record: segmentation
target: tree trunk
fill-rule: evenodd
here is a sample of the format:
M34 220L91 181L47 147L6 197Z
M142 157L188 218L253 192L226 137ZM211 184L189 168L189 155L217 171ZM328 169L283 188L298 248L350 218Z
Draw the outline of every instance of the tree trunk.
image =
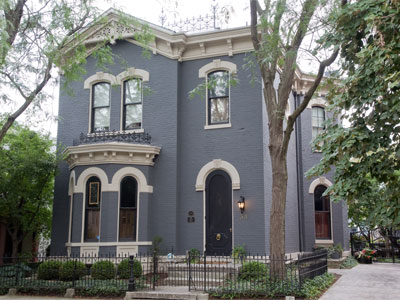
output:
M15 261L16 261L18 254L18 247L20 243L20 240L18 238L18 230L14 230L14 231L11 236L12 242L12 260Z
M271 272L275 278L276 277L283 279L285 274L285 215L286 205L287 183L288 178L287 167L286 153L282 153L282 148L279 143L269 144L272 169L272 199L270 219L270 254L272 259L271 268ZM273 126L271 126L270 135L272 132L276 136L282 136L282 132L280 132ZM276 141L276 139L270 139L270 141Z

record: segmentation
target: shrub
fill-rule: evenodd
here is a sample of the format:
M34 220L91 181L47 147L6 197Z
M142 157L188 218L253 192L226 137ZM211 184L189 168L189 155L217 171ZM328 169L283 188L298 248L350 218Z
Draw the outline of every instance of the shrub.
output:
M0 267L0 277L11 278L17 277L20 278L27 277L31 275L32 271L32 269L24 263L16 263L18 264L5 266Z
M70 281L79 279L87 274L87 269L85 264L79 261L68 261L66 262L65 262L61 265L60 270L59 276L61 280L66 281Z
M97 279L101 280L112 279L115 277L116 269L114 264L110 261L99 261L95 263L94 263L91 269L91 275L93 279Z
M80 287L75 289L76 293L76 295L80 296L89 297L120 297L124 295L125 295L126 291L116 286L109 286L105 285L105 286L82 287Z
M239 246L235 246L233 250L233 258L235 258L235 259L243 257L243 259L246 255L247 254L246 251L245 247L241 245L237 245Z
M353 256L348 256L342 263L341 262L340 269L350 269L354 267L359 264L358 263L357 260L352 257Z
M260 278L266 275L267 273L267 269L266 265L260 262L254 261L252 262L245 262L242 267L239 273L239 279L246 280L248 280Z
M120 279L129 279L130 277L130 272L129 259L125 259L121 261L121 262L118 266L118 274ZM140 262L135 259L134 258L133 269L133 273L135 278L137 278L141 276L142 272L142 267Z
M47 261L40 264L37 271L38 279L47 280L54 280L59 279L60 268L62 264L62 262L58 261Z
M316 277L310 280L305 281L302 285L301 292L300 290L301 295L308 299L318 299L318 298L322 293L325 290L333 283L335 279L335 275L328 273L324 274Z
M194 248L190 249L188 253L190 258L190 263L198 263L200 259L200 251L198 249Z

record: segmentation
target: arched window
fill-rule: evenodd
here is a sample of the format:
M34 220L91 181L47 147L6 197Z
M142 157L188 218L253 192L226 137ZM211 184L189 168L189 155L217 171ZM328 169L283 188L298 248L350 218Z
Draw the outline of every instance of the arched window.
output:
M110 84L105 82L100 82L92 85L92 115L91 126L92 132L109 131L110 125Z
M314 196L315 218L315 225L316 239L326 239L331 240L331 215L330 206L331 208L329 196L323 196L323 193L326 191L327 187L323 185L317 185L314 191Z
M218 70L210 73L207 75L208 97L208 125L230 123L229 116L230 118L229 107L229 71Z
M137 181L132 176L127 176L122 179L120 187L120 202L119 225L119 241L136 241L136 234L137 212L137 197L138 191L137 186Z
M123 130L141 129L142 125L142 80L138 78L134 78L124 82L123 97Z
M85 222L85 227L84 240L90 242L99 241L100 227L100 212L101 190L101 183L98 177L93 176L88 179L86 185L86 189Z
M315 139L317 135L321 133L324 129L323 123L325 120L325 110L323 107L317 106L313 106L312 109L312 138Z

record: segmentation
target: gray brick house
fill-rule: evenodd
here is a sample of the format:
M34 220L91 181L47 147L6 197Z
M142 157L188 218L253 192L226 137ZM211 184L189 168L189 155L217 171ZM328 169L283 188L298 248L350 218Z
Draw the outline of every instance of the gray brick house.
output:
M150 44L152 59L146 59L141 55L142 49L133 38L133 28L118 24L118 14L110 10L107 24L89 26L83 34L89 47L107 36L120 36L111 45L116 60L106 71L96 68L96 59L88 55L84 80L72 82L73 96L61 91L59 105L58 143L66 147L66 162L61 165L55 184L51 253L110 254L122 255L147 251L155 235L163 237L163 249L182 255L191 248L218 254L228 254L236 245L243 245L250 253L269 253L269 218L271 198L271 165L267 147L268 139L267 120L260 81L250 84L251 71L243 69L243 65L252 48L249 27L192 34L176 33L149 23L156 40ZM303 174L321 158L321 154L312 151L310 145L313 136L323 129L321 124L325 117L323 90L298 119L290 145L288 161L289 174L286 225L286 249L288 253L310 251L315 244L340 244L348 250L347 207L342 203L330 203L329 199L321 196L326 187L330 185L332 173L320 178L306 179ZM297 70L288 112L298 105L312 78ZM188 93L206 80L213 83L203 96L189 100ZM229 80L234 74L239 81L234 87ZM244 210L240 209L238 203L244 201Z

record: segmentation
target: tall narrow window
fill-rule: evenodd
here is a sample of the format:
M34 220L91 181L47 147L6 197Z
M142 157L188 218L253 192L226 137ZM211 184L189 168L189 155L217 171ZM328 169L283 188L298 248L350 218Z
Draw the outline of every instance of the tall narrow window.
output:
M325 120L325 111L323 107L315 106L313 106L312 109L312 138L315 139L317 135L321 133L324 129L323 123Z
M119 228L119 241L136 241L136 233L137 211L137 181L132 177L129 176L122 179L120 189L120 205Z
M319 185L314 189L315 217L315 223L316 239L331 239L331 219L330 204L330 200L328 196L323 196L323 194L327 188L323 185Z
M142 79L134 78L124 82L123 111L123 130L141 129L142 123Z
M99 240L100 218L100 211L101 189L101 183L98 177L93 176L88 179L86 186L85 225L85 241L94 242Z
M209 73L207 77L208 93L208 124L218 124L229 123L229 75L228 71L214 71L216 72Z
M92 91L92 132L108 131L110 127L110 83L101 82L94 85L93 84Z

